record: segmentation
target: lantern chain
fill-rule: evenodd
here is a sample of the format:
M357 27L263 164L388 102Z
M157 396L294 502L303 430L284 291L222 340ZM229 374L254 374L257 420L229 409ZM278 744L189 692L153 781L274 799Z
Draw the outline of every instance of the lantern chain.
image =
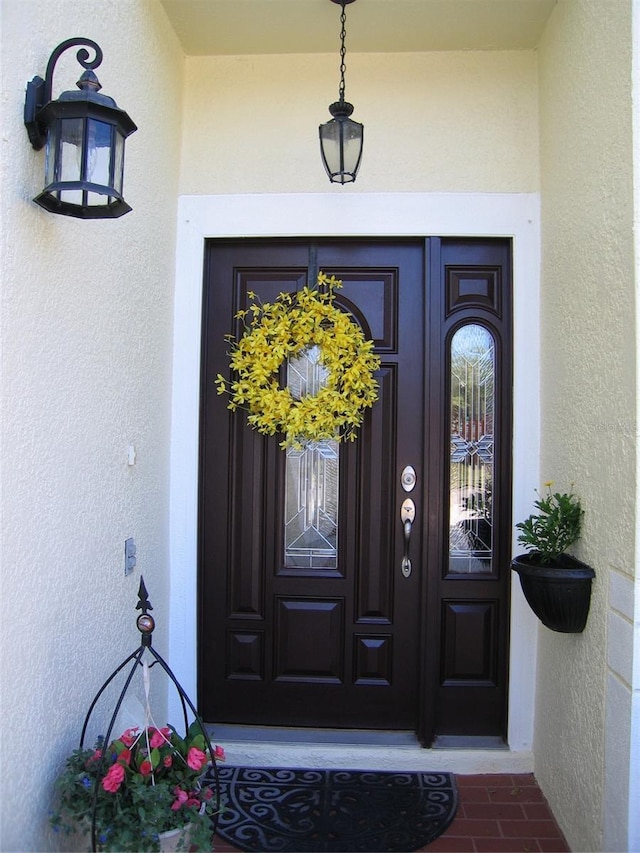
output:
M341 57L340 72L339 100L342 102L345 98L345 79L346 65L345 61L346 51L345 45L346 31L346 19L345 4L343 1L341 5L342 10L340 19L341 23L341 30L340 37L341 41L340 56Z

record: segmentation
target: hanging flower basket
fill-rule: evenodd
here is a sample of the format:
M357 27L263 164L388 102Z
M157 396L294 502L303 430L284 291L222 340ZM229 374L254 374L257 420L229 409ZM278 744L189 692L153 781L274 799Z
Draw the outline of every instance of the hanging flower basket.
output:
M94 698L86 715L78 748L67 758L64 769L56 781L57 804L49 817L53 830L67 834L78 832L89 835L92 850L116 853L150 853L156 851L212 850L221 805L217 762L224 759L224 749L212 744L204 723L168 665L152 646L152 635L155 625L146 588L141 577L136 609L142 611L135 621L141 636L141 646L123 661L102 686ZM159 726L155 723L150 706L151 668L158 665L179 693L184 736L173 725ZM131 668L116 702L104 736L98 735L93 748L85 745L89 724L98 724L98 714L93 713L111 693L105 693L129 663ZM126 707L126 716L135 711L140 721L112 739L115 722ZM144 705L135 697L125 698L138 667L142 676ZM189 725L189 710L193 719Z
M343 285L338 279L319 273L317 289L306 287L296 293L281 293L273 303L260 303L253 292L248 293L251 306L235 315L245 323L245 332L238 340L228 335L231 346L230 363L234 376L230 381L218 373L216 379L218 393L230 394L229 410L247 409L249 425L264 435L285 434L280 447L297 447L323 439L354 440L363 421L365 410L376 402L378 385L373 375L381 363L373 351L373 341L365 339L363 332L349 315L334 306L334 290ZM304 354L317 358L323 369L324 383L314 392L297 394L282 380L283 364Z

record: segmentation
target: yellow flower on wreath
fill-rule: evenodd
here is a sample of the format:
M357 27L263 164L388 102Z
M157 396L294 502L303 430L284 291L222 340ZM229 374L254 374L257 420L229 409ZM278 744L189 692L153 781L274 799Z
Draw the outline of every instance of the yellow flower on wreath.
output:
M237 341L232 335L225 336L231 346L230 361L233 377L230 381L218 373L216 380L218 394L230 394L228 408L233 411L242 408L248 410L248 423L264 435L285 434L280 447L295 446L324 439L354 440L363 421L365 410L373 405L378 395L378 384L374 376L381 363L373 351L373 341L366 339L361 329L348 314L334 306L334 290L343 286L340 280L320 272L317 280L318 288L305 287L297 293L280 293L273 303L260 303L255 293L249 291L250 307L234 315L243 322L245 330ZM320 362L328 373L325 385L316 393L294 398L288 387L281 386L280 375L283 364L314 346L318 346Z

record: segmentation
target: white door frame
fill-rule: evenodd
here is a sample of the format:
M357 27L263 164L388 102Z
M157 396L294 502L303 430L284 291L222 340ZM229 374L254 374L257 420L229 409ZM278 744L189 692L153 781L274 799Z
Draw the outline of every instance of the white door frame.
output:
M358 193L338 188L336 192L317 194L288 194L183 196L179 198L177 231L171 452L170 521L170 662L186 692L195 700L197 692L197 538L201 323L204 247L206 238L241 237L413 237L417 236L510 237L513 241L514 325L514 406L513 511L516 519L529 513L533 489L539 485L539 318L540 206L538 194L488 194ZM518 583L512 585L508 743L510 748L499 766L507 772L509 754L531 755L533 735L537 633L535 618L524 602ZM447 751L453 764L455 751ZM522 760L513 767L522 769Z

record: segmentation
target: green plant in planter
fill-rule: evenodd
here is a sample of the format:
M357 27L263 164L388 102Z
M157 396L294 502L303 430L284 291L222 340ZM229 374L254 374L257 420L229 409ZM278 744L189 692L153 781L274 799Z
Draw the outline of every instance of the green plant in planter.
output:
M183 739L172 726L128 729L106 747L100 738L94 749L77 749L70 755L56 785L60 803L49 819L55 831L91 833L94 801L97 849L104 851L156 851L161 849L161 833L189 828L189 834L181 837L176 850L213 850L213 827L211 818L217 807L212 789L200 781L209 766L210 758L199 721L194 721ZM224 760L224 750L215 746L215 759Z
M538 493L538 499L533 503L539 512L532 514L524 521L515 525L520 532L517 542L538 555L540 565L549 565L558 561L561 555L580 537L583 514L580 500L572 492L566 493L552 492L553 480L545 484L547 493L543 496Z
M552 492L553 481L544 484L548 492L543 496L538 493L538 499L534 503L537 511L515 526L520 531L517 542L532 550L528 553L517 556L511 561L511 569L518 573L524 595L531 608L546 627L552 630L565 633L579 633L584 630L590 606L591 584L595 574L593 569L565 552L580 537L583 513L580 501L573 493Z

